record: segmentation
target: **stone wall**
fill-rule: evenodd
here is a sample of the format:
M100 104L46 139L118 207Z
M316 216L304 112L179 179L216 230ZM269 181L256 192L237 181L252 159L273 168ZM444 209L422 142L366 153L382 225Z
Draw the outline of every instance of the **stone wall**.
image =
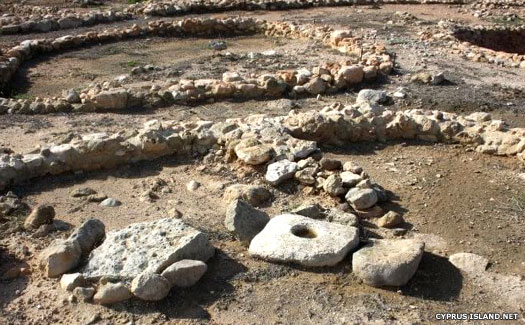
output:
M284 158L291 160L303 159L316 150L318 144L343 145L350 142L365 141L382 141L400 139L417 139L430 142L461 143L475 147L477 151L488 154L506 156L515 156L525 161L525 128L508 128L502 120L492 120L488 113L476 113L466 116L443 112L418 110L392 111L371 102L362 102L351 107L336 103L320 111L300 112L291 111L287 116L272 117L257 115L214 123L209 121L191 122L186 123L149 121L140 129L131 132L112 134L101 133L82 136L80 140L74 140L70 143L58 145L51 144L42 146L39 152L27 154L3 154L0 158L0 189L27 179L73 171L86 171L114 167L118 165L170 155L204 154L210 151L222 153L251 164L260 164ZM260 152L264 159L252 159Z
M54 112L123 110L127 108L136 107L167 105L200 101L211 99L218 100L233 98L241 99L262 98L279 98L291 93L295 95L315 95L329 92L333 93L366 81L374 80L378 74L389 74L393 68L393 62L385 47L372 41L365 41L348 31L339 30L335 31L329 27L308 24L300 25L284 22L270 22L248 18L204 19L191 18L173 22L154 21L145 26L135 25L129 28L65 36L54 39L27 40L10 49L0 57L0 68L1 84L6 85L22 63L42 54L55 53L90 45L154 35L176 37L189 37L214 36L220 31L221 35L249 35L258 33L273 37L300 38L316 40L346 55L347 59L337 63L322 63L312 70L302 69L295 71L287 71L247 78L241 76L234 72L225 74L222 80L174 80L153 84L150 90L127 88L117 82L109 82L84 90L77 96L69 96L30 100L0 98L0 114L10 113L37 114Z

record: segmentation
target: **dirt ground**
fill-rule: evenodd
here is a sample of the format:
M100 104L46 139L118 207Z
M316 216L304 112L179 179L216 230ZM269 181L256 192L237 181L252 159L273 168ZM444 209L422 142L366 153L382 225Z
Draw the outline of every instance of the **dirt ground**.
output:
M489 272L525 277L525 219L524 164L514 158L499 158L481 154L463 146L406 142L348 144L345 148L323 148L324 155L360 164L375 182L394 194L394 200L382 208L403 213L408 231L405 236L426 240L426 252L414 278L405 287L381 289L365 286L351 271L351 256L335 267L307 269L291 265L273 264L251 258L244 247L223 229L225 203L222 197L225 187L237 183L266 185L273 192L272 204L262 209L272 216L306 203L318 203L327 208L343 203L322 193L307 194L300 186L287 183L274 188L264 184L261 171L237 164L205 164L200 157L193 160L182 160L171 157L105 171L68 174L33 180L10 189L31 206L41 203L53 204L63 228L43 238L33 238L23 231L0 236L0 274L14 265L27 265L33 272L8 281L0 281L0 324L201 324L424 324L436 322L434 314L442 312L518 312L523 324L524 312L505 302L506 291L494 292L478 286L449 263L447 257L457 252L471 252L489 258ZM212 16L244 15L267 19L326 24L376 35L396 57L396 72L384 80L339 94L314 98L207 103L193 106L176 105L164 108L114 113L27 115L0 115L0 146L21 153L29 152L40 144L65 142L71 135L138 128L151 119L187 121L202 119L216 121L258 113L285 115L292 109L317 110L336 101L352 104L360 88L377 88L392 92L401 87L406 88L407 98L394 100L391 109L418 108L463 113L485 111L515 127L525 127L525 69L504 68L489 64L470 62L419 40L417 33L423 26L432 25L443 19L453 19L468 24L488 24L463 7L439 5L385 5L377 9L364 6L266 12L237 12ZM70 303L69 294L60 289L56 280L46 278L38 272L36 255L54 239L65 237L73 227L92 217L101 219L110 231L136 222L154 220L169 215L171 208L179 209L184 221L209 234L218 253L208 262L209 270L196 286L186 289L174 289L166 299L155 303L133 300L108 307L86 303ZM286 68L311 67L330 56L337 57L311 42L278 40L256 36L227 39L228 51L241 56L247 53L274 50L280 55L263 62L244 57L233 60L209 50L205 39L172 40L155 38L95 46L29 62L20 69L13 82L14 95L23 98L60 95L63 90L84 87L93 81L110 80L140 65L153 65L160 68L155 73L139 76L146 82L171 77L217 77L232 68L260 73ZM122 206L110 209L70 197L70 191L80 187L89 187L122 201ZM410 83L410 75L423 70L445 73L448 83L435 86ZM167 181L166 189L155 202L144 202L139 196L159 180ZM42 34L0 36L1 48ZM364 237L388 237L389 233L369 224L363 231ZM52 37L108 27L108 25L47 33L45 37ZM399 20L396 11L409 11L417 23ZM191 179L203 184L196 192L188 191L185 186ZM130 21L110 25L126 26Z

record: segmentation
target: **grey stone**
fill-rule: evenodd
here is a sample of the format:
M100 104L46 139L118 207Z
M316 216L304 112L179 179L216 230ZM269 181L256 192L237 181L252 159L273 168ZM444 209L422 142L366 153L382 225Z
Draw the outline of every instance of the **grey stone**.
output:
M249 248L250 255L269 261L297 263L306 266L328 266L337 264L353 249L359 244L359 237L357 228L311 219L303 216L288 214L284 214L272 218L266 226L252 241Z
M331 175L324 181L323 185L323 189L330 195L333 196L337 196L341 195L345 193L345 188L344 190L342 181L341 176L333 174L335 175Z
M91 251L97 243L101 242L104 238L105 234L105 226L100 220L96 219L89 219L81 225L70 235L69 240L77 241L81 249L83 255L87 256Z
M394 211L390 211L377 220L377 225L381 227L389 228L393 228L404 222L404 220L402 216L396 212Z
M70 192L71 197L83 197L92 195L97 193L96 191L88 187L84 187L82 188L78 188Z
M268 182L273 185L277 185L286 180L292 178L297 170L297 163L285 159L273 163L268 166L267 171L265 177Z
M69 89L67 93L65 98L68 103L80 103L81 101L81 99L77 91L73 89Z
M357 104L363 103L376 104L383 104L388 100L388 96L386 92L381 90L363 89L358 94L356 101Z
M194 260L182 260L173 264L163 271L162 275L170 282L171 286L184 287L190 287L196 284L204 274L207 270L207 266L205 262Z
M322 208L317 204L311 204L307 205L304 205L300 206L294 209L289 213L304 216L310 218L317 219L321 217L322 217Z
M354 274L363 280L366 284L377 287L384 286L401 286L406 284L413 276L416 272L424 252L424 243L409 239L393 240L395 239L385 239L381 240L374 240L353 254L352 266Z
M73 296L75 296L79 301L86 302L90 301L93 297L95 293L95 289L90 287L77 287L73 289Z
M372 189L351 188L347 193L345 197L346 199L355 209L360 210L368 209L376 204L378 200L376 192Z
M165 218L149 222L136 223L119 230L108 232L103 243L91 252L87 264L80 270L87 279L96 279L104 277L128 281L143 272L158 273L170 265L182 259L191 259L205 261L214 255L214 249L209 242L207 235L197 230L178 219L170 218Z
M319 162L322 169L331 171L334 170L338 170L342 168L342 164L340 160L323 157Z
M338 210L330 210L327 214L327 219L328 221L337 223L354 227L358 227L358 217L354 214Z
M229 231L234 232L241 242L248 243L252 240L254 236L262 230L268 222L269 218L267 214L252 207L242 200L236 200L231 202L227 208L226 215L224 222L225 226Z
M353 173L349 171L345 171L340 174L342 181L344 186L349 187L353 187L363 180L361 176L357 174Z
M143 300L152 301L156 301L161 300L166 297L169 293L171 286L170 282L163 276L156 273L145 272L136 276L133 280L131 284L131 291L133 295Z

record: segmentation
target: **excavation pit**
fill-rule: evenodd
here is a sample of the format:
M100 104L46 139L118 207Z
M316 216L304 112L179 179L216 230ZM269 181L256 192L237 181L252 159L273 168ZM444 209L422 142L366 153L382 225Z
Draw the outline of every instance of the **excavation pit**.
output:
M525 28L498 28L488 29L484 28L482 29L460 28L455 31L454 35L459 41L468 42L474 45L492 50L521 55L525 54L525 32Z

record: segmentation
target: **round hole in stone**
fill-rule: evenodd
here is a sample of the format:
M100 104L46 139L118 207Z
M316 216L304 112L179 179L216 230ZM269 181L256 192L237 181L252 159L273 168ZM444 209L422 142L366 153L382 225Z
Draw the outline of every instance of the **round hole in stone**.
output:
M316 231L307 225L296 225L291 228L292 235L302 238L306 238L310 239L318 237Z

